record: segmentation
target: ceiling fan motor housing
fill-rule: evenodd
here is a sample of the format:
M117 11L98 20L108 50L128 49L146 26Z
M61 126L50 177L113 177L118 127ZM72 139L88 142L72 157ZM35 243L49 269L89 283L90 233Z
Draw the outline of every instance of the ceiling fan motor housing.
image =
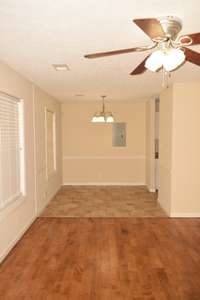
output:
M169 16L165 17L159 18L159 21L162 27L164 32L165 32L167 38L170 38L171 40L175 40L177 37L182 28L182 22L179 18L172 16Z

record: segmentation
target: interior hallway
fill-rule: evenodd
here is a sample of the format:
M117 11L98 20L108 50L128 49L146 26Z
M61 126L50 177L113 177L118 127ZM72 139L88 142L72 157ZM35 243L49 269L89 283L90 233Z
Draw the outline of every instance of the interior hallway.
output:
M32 299L43 300L145 300L200 300L200 271L199 267L200 239L200 219L141 218L53 218L38 218L5 260L0 269L0 300L28 300Z
M46 217L165 217L166 215L160 206L157 200L157 194L148 192L147 188L144 186L75 186L63 186L61 189L51 201L41 216Z

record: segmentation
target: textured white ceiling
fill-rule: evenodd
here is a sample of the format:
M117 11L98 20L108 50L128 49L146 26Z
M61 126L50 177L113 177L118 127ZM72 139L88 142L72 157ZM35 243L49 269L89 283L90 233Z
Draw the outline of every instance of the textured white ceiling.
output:
M109 99L118 100L128 100L147 97L158 94L161 89L162 73L155 74L148 71L142 75L133 77L128 74L143 60L145 53L134 53L92 60L88 60L83 57L87 53L125 48L148 44L151 40L132 22L133 18L157 17L169 15L174 15L182 19L183 23L182 33L191 33L200 31L200 23L199 18L200 0L141 0L137 1L131 0L122 1L118 0L58 0L0 0L0 54L1 60L5 62L38 85L52 95L61 100L77 99L74 94L85 94L81 99L97 99L102 93L108 95ZM182 68L173 73L172 81L183 81L200 80L200 68L187 62ZM66 63L71 71L63 72L56 72L51 65L60 63ZM195 49L200 50L197 46Z

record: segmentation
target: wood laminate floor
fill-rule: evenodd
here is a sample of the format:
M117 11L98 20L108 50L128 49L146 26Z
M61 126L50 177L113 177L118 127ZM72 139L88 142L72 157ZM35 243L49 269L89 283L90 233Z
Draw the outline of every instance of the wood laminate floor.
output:
M63 186L41 215L44 217L165 217L166 215L158 203L156 193L150 193L145 186L137 186L139 187L131 186Z
M200 300L200 219L139 218L38 218L0 267L0 300L7 300L138 300Z

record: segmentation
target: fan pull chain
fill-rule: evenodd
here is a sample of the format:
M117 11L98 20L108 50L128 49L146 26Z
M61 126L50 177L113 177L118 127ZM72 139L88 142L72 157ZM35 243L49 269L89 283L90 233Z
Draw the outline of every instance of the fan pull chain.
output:
M166 71L163 67L162 85L163 88L169 88L169 81L171 77L171 73Z

